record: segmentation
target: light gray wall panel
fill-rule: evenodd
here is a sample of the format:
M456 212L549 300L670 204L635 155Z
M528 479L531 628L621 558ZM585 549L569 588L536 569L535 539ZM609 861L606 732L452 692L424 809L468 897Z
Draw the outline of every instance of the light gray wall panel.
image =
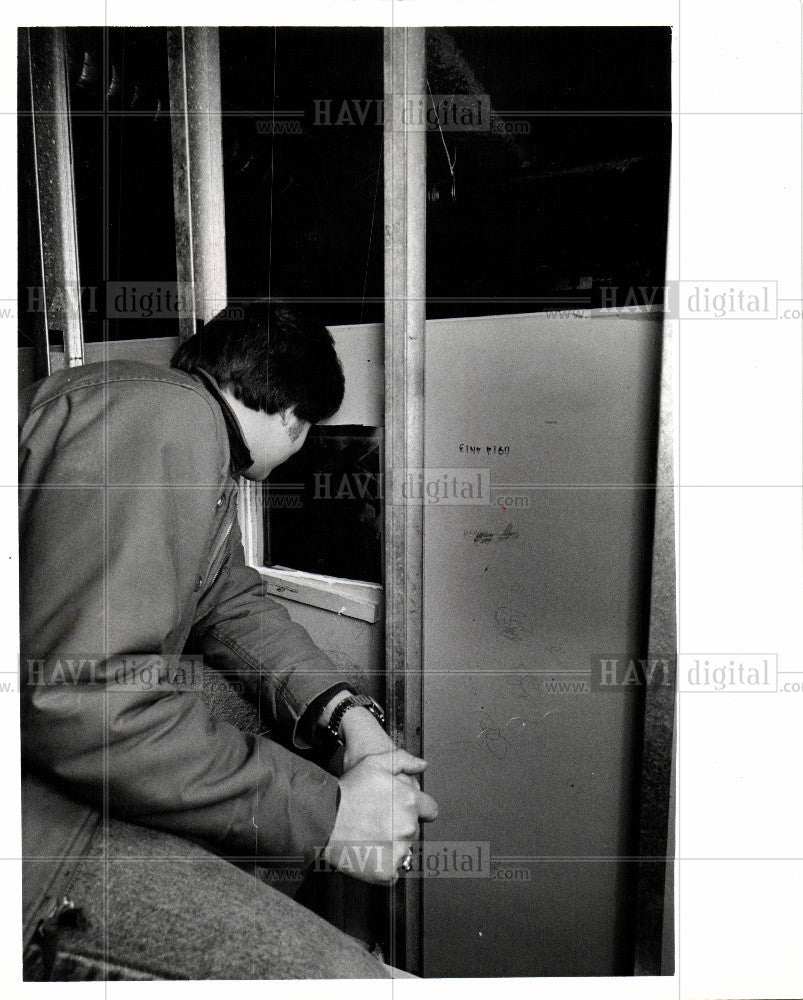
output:
M423 895L424 975L437 976L623 974L632 962L633 865L616 859L634 852L636 747L640 738L638 691L551 693L543 687L549 679L583 682L599 657L646 655L649 572L661 325L657 316L565 313L559 318L538 315L435 321L427 324L426 387L426 468L491 468L491 503L485 506L426 504L424 567L424 754L431 764L424 784L440 803L440 819L425 830L431 840L490 841L492 869L523 869L527 878L427 879ZM510 448L509 455L487 454L488 447ZM498 502L508 496L521 499L503 509ZM461 452L460 445L480 446L479 453Z

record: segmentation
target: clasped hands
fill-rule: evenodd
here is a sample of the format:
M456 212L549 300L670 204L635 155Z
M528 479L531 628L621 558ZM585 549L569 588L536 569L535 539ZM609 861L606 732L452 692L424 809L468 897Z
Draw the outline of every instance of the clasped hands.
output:
M341 797L335 824L322 856L328 863L365 882L392 886L398 879L400 869L411 853L411 844L418 838L420 821L431 821L437 818L438 808L434 799L420 789L418 777L427 767L427 762L397 747L372 714L364 708L353 707L344 714L341 725L344 742L344 773L339 779Z

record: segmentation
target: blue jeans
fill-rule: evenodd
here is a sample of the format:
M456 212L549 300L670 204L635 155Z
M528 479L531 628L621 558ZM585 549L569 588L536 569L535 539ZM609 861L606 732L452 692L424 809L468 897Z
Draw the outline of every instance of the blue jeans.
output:
M55 932L26 951L25 979L81 980L394 978L397 974L355 941L297 902L220 857L182 838L115 820L98 824L81 856L69 859L58 881L58 899L67 898L76 910L68 907ZM36 859L29 856L25 864L36 865Z

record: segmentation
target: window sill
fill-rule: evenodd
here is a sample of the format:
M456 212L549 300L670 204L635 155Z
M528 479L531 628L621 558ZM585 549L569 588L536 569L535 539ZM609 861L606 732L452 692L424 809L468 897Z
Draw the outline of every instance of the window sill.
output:
M270 595L321 608L340 615L374 623L380 620L383 601L383 587L379 584L321 575L280 567L257 567Z

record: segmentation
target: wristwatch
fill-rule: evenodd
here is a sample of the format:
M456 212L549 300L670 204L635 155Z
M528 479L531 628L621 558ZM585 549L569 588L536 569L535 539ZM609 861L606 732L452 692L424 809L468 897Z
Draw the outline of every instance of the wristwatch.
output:
M326 727L326 733L339 744L344 745L344 740L340 733L341 724L345 712L352 707L362 707L367 709L378 721L383 727L385 723L385 715L379 704L367 695L350 695L338 704L333 711Z

